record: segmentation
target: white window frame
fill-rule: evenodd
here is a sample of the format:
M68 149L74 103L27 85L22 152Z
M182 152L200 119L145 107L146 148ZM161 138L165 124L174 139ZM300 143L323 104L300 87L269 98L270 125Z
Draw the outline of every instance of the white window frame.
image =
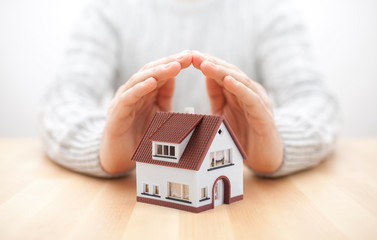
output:
M224 149L216 151L209 152L210 164L209 168L215 168L221 166L229 165L233 164L233 159L232 148L226 148L228 149ZM221 164L217 165L216 162L216 153L221 151L223 152L224 160L224 164ZM213 158L214 160L214 161L212 160ZM228 153L228 157L227 155ZM227 161L229 162L226 162Z
M151 192L150 189L151 191L150 185L151 187L151 184L146 182L143 182L143 193L148 194L152 194L149 192ZM146 186L148 186L148 190L149 190L147 193L146 190Z
M202 187L200 191L200 200L205 199L209 198L208 197L208 187L206 186L207 187ZM202 196L202 192L203 188L205 192L205 196L203 198Z
M153 184L153 195L158 196L160 196L160 187L159 184ZM157 195L155 192L155 188L157 187L158 188L158 192L159 192Z
M172 158L176 158L177 156L177 147L173 145L157 143L155 143L155 156L162 157ZM158 152L158 146L161 146L162 153L160 155ZM171 149L174 148L174 155L171 155ZM165 149L166 145L168 148L168 153L165 153Z
M186 184L179 183L173 182L167 182L168 186L168 197L170 198L182 200L186 201L190 201L190 185ZM174 197L171 195L171 188L170 184L172 183L177 184L179 184L181 188L181 194L180 198ZM188 199L185 199L183 193L183 187L184 185L188 187Z

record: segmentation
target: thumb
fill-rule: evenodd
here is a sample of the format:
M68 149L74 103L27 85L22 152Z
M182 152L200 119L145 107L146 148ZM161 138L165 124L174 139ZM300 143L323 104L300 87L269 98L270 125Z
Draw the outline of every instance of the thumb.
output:
M211 78L206 77L206 85L211 107L211 110L212 114L219 115L223 114L223 109L225 102L225 97L223 93L223 89L216 81Z

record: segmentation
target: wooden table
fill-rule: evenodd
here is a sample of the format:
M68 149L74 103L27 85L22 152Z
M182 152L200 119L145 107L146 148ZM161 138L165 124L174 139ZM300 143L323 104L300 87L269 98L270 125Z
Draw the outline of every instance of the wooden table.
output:
M0 145L0 239L172 239L377 239L377 139L342 139L338 144L336 154L317 168L288 177L275 180L258 179L248 170L244 170L244 200L230 205L221 205L212 210L197 214L136 202L135 189L135 172L125 178L114 180L97 179L74 173L56 165L44 156L40 142L35 139L2 139Z

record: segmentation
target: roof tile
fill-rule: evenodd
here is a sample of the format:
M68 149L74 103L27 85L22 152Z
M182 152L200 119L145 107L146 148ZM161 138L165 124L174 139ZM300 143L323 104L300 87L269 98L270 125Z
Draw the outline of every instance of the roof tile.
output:
M164 123L150 136L150 140L155 141L174 143L181 143L185 138L195 127L200 121L204 115L175 113L170 115L170 117L166 119Z

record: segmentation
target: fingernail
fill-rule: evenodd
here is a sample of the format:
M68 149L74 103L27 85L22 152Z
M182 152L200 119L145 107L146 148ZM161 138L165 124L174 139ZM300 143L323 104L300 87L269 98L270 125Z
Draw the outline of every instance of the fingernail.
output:
M227 79L231 81L233 81L233 80L232 76L228 75L224 77L224 80Z
M198 51L194 50L194 53L199 56L202 60L207 60L207 59L204 54Z
M217 66L211 62L207 61L205 61L205 62L208 66L213 68L217 68Z
M153 79L153 77L151 77L147 79L143 82L144 85L148 85Z
M169 68L173 66L174 64L175 66L175 62L170 62L172 63L169 63L164 66L165 68Z
M183 58L187 55L187 51L188 50L184 51L177 56L176 59L176 60L181 61L179 60L183 60Z

